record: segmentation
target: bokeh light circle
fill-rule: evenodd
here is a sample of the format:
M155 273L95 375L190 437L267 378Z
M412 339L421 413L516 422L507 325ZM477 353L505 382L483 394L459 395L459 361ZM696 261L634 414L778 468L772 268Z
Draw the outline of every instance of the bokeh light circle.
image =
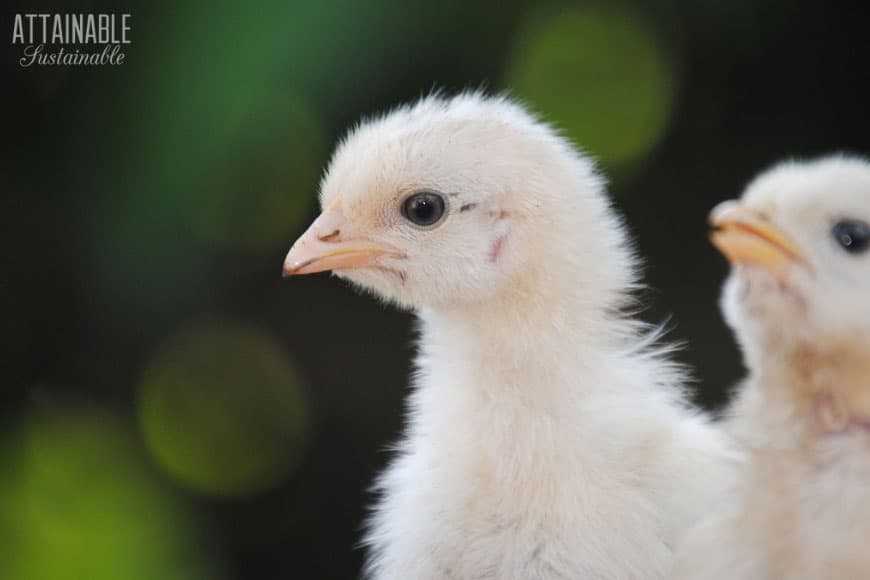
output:
M193 490L217 497L239 497L261 492L281 482L296 465L303 451L308 427L307 405L296 373L287 356L273 340L257 330L233 324L212 322L195 325L181 331L162 344L146 369L138 394L138 411L141 428L148 446L157 461L171 477Z
M203 531L167 488L159 483L135 437L117 421L101 411L65 408L29 414L13 432L6 431L0 452L0 576L11 579L52 580L83 578L90 580L196 580L221 577L215 573L221 565L205 555L207 546L202 543Z
M506 85L519 97L528 102L573 140L611 169L622 170L643 156L655 143L667 125L672 103L672 87L667 62L656 43L652 32L638 16L624 11L576 8L532 18L521 33L507 72Z

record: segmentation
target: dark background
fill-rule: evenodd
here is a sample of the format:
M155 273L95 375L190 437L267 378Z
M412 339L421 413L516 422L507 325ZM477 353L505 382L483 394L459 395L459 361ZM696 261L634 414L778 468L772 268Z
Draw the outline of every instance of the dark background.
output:
M870 153L870 51L867 2L660 0L645 2L422 2L337 0L305 3L268 0L261 2L42 2L38 7L20 4L5 11L0 241L0 577L15 579L354 578L362 557L355 548L372 478L389 458L383 448L399 433L413 338L410 316L386 309L324 275L281 281L280 265L292 241L316 214L316 181L338 136L356 120L439 88L512 90L599 159L647 265L649 321L671 318L672 338L688 343L679 356L696 370L698 403L717 409L741 371L739 356L717 310L717 298L727 266L706 240L706 214L717 201L736 196L751 177L777 160L843 151ZM9 43L15 12L131 12L131 41L122 67L20 67L21 46Z

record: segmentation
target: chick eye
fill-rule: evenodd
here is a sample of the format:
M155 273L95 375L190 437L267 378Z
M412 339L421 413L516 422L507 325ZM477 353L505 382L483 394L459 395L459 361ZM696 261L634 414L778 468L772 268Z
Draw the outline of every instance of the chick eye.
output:
M445 210L445 199L440 195L433 192L424 191L412 195L403 202L401 210L403 217L415 224L421 226L430 226L436 223L443 217Z
M870 226L864 222L858 221L840 221L833 228L832 233L838 244L846 251L853 254L864 252L870 247Z

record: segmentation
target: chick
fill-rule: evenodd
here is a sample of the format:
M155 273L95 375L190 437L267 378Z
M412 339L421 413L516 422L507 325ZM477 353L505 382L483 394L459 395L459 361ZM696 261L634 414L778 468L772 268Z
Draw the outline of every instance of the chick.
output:
M832 157L806 163L786 162L766 172L750 183L740 202L725 202L712 211L713 242L732 263L732 272L723 290L722 309L742 348L748 373L731 411L730 424L746 455L733 486L727 488L679 551L676 577L687 579L870 579L870 312L870 164L858 158Z
M725 440L685 404L680 392L681 374L657 349L648 328L622 314L636 285L635 265L622 224L609 205L592 163L550 128L507 99L464 94L450 100L431 97L358 126L340 143L320 187L323 212L294 245L283 264L286 276L333 270L339 277L420 316L420 337L406 430L392 462L377 484L379 495L363 542L369 547L366 575L380 580L475 579L662 579L672 570L672 545L725 471L730 452Z

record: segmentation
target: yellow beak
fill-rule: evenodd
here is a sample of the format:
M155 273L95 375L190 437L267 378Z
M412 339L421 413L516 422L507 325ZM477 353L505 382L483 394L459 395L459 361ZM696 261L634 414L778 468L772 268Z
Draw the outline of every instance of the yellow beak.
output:
M726 201L718 205L712 210L709 220L712 227L711 241L733 265L744 264L760 266L769 270L776 274L782 274L790 266L794 264L806 265L806 260L798 248L787 236L764 217L737 201Z
M348 221L340 208L339 200L335 201L317 218L294 244L285 258L283 269L284 277L314 273L331 270L359 268L375 266L379 257L386 255L400 255L398 251L359 238L346 240L342 231L347 229Z

